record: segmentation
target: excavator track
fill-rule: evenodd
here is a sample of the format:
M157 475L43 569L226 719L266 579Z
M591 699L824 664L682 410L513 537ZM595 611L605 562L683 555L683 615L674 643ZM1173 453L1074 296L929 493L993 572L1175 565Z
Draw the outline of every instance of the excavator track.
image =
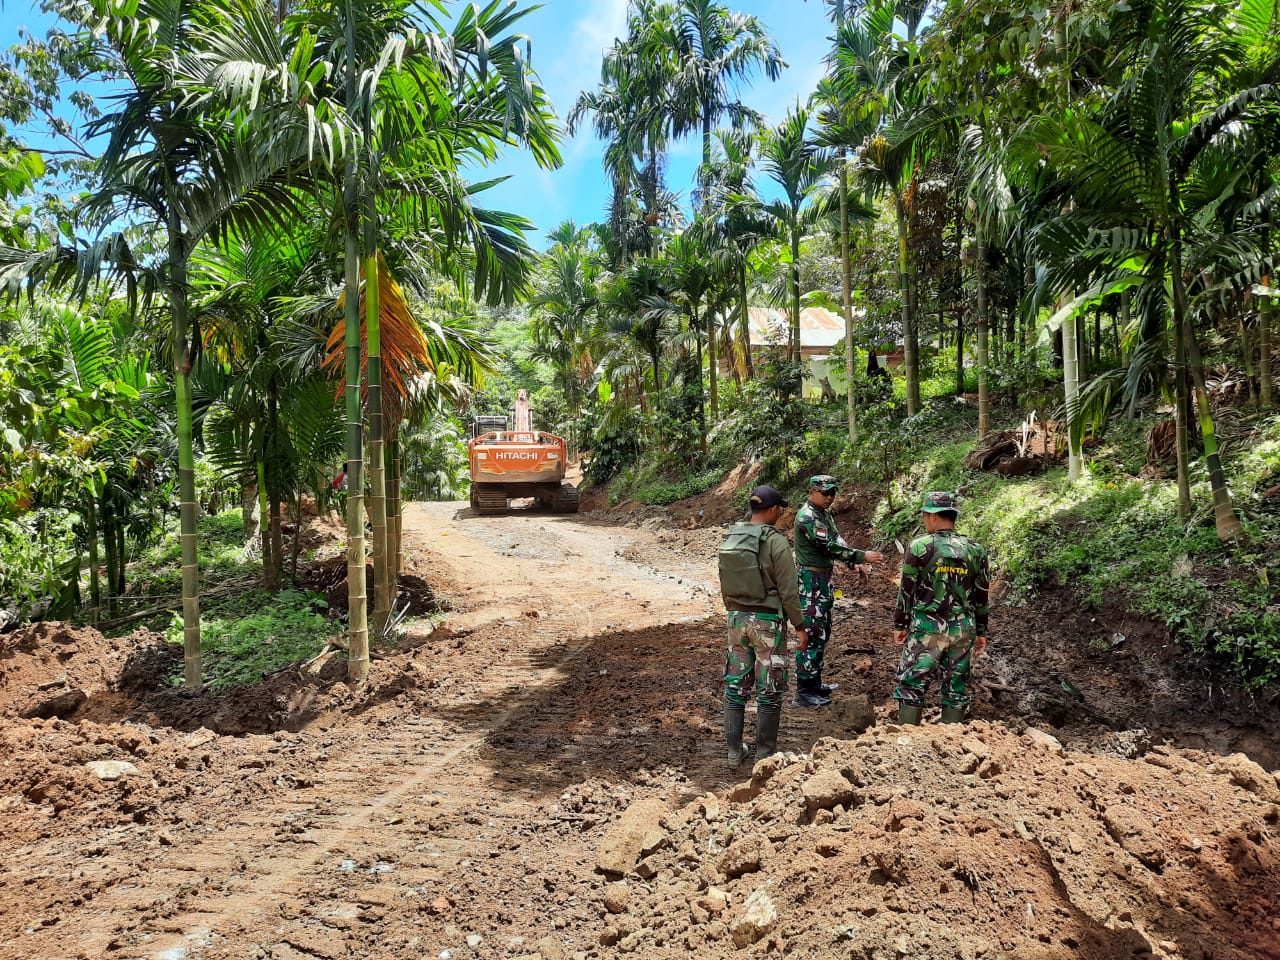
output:
M552 510L556 513L570 514L579 512L579 492L572 484L562 483L559 489L552 497Z
M491 488L481 484L473 484L473 493L476 512L480 515L498 515L506 512L508 503L505 490L501 487Z

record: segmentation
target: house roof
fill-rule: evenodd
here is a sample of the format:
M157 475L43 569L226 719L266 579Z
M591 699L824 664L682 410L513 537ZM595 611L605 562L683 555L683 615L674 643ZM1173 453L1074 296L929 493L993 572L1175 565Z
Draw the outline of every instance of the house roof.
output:
M800 320L801 348L830 348L844 339L844 322L840 316L825 308L817 307L809 307L801 309ZM784 308L748 307L750 340L753 346L765 346L785 343L789 326L789 312ZM855 318L865 312L860 308L854 307Z

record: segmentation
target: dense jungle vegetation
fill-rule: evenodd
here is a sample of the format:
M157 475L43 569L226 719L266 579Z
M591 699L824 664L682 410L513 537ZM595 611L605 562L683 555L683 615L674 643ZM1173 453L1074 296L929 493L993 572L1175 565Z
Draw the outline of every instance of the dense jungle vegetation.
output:
M523 5L351 0L331 4L214 0L48 0L61 25L44 37L22 37L0 61L0 282L0 591L10 620L66 616L110 624L141 598L173 606L188 684L230 682L265 630L328 639L295 581L306 554L296 535L305 503L345 515L349 570L373 563L373 591L351 576L346 641L353 680L366 675L369 644L393 622L401 500L465 497L467 426L474 415L507 411L518 388L529 388L541 427L563 434L609 499L665 504L704 492L742 462L793 493L818 470L878 491L877 535L885 542L910 535L921 491L957 487L966 495L964 530L989 541L1012 603L1055 585L1147 615L1261 693L1279 676L1280 415L1275 408L1273 211L1280 199L1280 13L1274 0L832 2L825 73L809 98L772 123L751 107L751 92L786 66L765 22L714 0L635 0L594 87L569 104L551 104L529 60ZM603 138L610 200L598 223L558 225L535 252L526 218L485 206L484 161L521 150L554 169L565 133L583 129ZM1027 426L1052 442L1025 477L966 468L964 458L995 432ZM807 306L831 309L845 326L822 392L808 375L800 315ZM689 140L702 156L694 183L668 182L668 155ZM748 307L776 307L786 318L769 344L752 344ZM36 144L13 132L45 116L51 130ZM251 603L218 589L239 582L268 592Z

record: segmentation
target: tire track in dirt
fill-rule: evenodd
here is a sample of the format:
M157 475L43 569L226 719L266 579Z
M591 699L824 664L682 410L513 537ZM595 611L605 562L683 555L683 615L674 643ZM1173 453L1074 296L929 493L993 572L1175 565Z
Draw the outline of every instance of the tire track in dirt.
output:
M645 535L557 517L472 518L452 504L414 506L406 515L405 536L410 555L424 556L436 576L455 586L457 609L444 626L465 647L506 647L501 657L464 660L477 674L461 678L437 699L439 717L377 716L371 737L350 729L322 755L305 787L264 805L235 808L207 834L194 824L168 838L168 845L119 877L77 916L74 946L63 936L60 955L53 938L27 937L14 957L103 956L175 960L246 956L331 955L317 935L315 919L335 920L316 905L334 904L333 876L368 871L412 873L419 889L435 888L460 864L482 856L489 837L465 828L468 810L502 772L486 765L487 745L569 728L582 704L571 698L542 695L595 647L598 636L619 629L634 633L703 621L714 609L708 585L688 581L703 560L663 552L684 576L664 575L621 556ZM527 798L517 794L487 812L485 822L520 822L527 814ZM440 830L452 835L421 867L423 838ZM605 748L610 738L582 735L577 742ZM442 744L444 752L421 744L425 738ZM681 596L672 596L678 580L686 583Z

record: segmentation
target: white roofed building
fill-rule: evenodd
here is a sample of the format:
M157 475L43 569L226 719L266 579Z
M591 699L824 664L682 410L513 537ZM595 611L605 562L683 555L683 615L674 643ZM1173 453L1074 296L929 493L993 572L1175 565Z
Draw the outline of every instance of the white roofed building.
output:
M828 382L836 394L844 394L846 386L843 362L831 360L832 349L844 341L844 320L839 314L822 307L807 307L801 309L800 320L801 354L805 362L805 372L803 393L806 398L820 398L823 393L823 379ZM774 349L785 350L789 331L789 311L784 307L748 307L750 341L753 358L760 360ZM862 308L854 307L854 323L866 312Z

